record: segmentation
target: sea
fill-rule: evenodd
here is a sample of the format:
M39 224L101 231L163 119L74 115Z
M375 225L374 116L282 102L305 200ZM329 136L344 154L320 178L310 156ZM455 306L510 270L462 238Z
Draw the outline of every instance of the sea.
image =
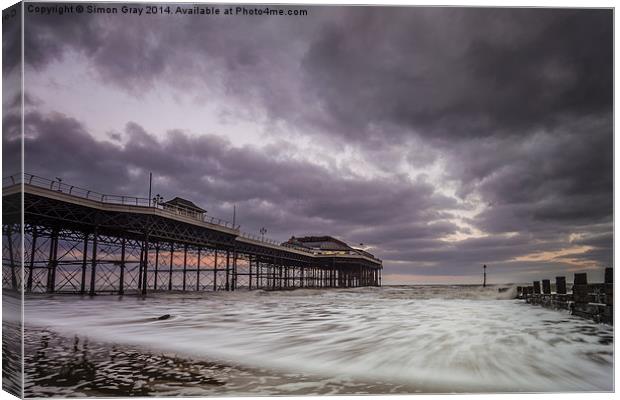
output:
M147 297L102 295L91 297L44 295L25 298L24 372L25 394L30 397L141 396L233 396L371 394L566 392L582 391L599 392L613 391L613 327L572 316L566 311L550 310L517 300L515 286L437 285L416 285L336 289L299 289L287 291L183 292L151 293ZM17 326L19 313L4 313L4 330Z

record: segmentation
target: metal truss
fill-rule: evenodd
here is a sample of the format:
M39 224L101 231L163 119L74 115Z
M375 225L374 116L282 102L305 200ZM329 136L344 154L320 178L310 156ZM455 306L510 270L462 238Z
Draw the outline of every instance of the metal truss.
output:
M24 192L23 203L23 227L16 216L22 211L21 192L3 196L4 212L3 238L2 287L9 290L22 290L27 293L116 294L145 294L155 291L209 291L246 289L281 290L297 288L313 288L375 286L381 284L381 266L363 259L342 257L319 257L273 246L236 240L235 234L149 213L111 211ZM21 256L22 240L25 253Z

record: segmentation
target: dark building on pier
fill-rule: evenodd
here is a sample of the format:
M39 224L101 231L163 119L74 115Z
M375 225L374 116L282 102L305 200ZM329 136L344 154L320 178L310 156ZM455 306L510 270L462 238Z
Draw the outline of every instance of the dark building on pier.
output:
M373 255L363 250L354 248L350 246L346 243L340 240L330 236L313 236L297 237L293 236L283 245L293 245L309 249L318 254L357 254L368 257L374 258Z
M175 197L175 198L167 202L161 203L164 209L179 214L191 216L200 219L207 211L199 207L192 202L188 200L179 197Z

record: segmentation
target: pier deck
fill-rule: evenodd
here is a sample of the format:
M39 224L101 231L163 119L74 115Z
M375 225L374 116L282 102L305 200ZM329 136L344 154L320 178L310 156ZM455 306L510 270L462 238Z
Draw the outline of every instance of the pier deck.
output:
M111 196L26 174L22 180L20 175L3 179L3 254L2 283L4 289L23 290L28 293L117 294L146 294L150 291L174 290L191 291L207 291L248 289L339 288L381 285L382 261L366 252L356 251L322 252L245 234L232 224L219 219L193 214L184 209L157 204L149 199L125 196Z

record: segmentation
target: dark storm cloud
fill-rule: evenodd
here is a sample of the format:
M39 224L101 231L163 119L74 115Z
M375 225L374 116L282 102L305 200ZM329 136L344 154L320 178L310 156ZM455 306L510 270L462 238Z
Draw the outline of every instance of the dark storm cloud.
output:
M261 149L249 146L234 147L224 138L212 135L193 136L179 131L170 131L164 140L159 140L135 123L128 123L124 130L125 144L96 140L86 130L83 125L74 119L58 113L46 115L34 111L26 114L26 171L48 177L58 176L73 184L106 192L132 195L136 188L144 188L149 170L154 172L156 190L161 190L166 198L178 195L185 196L207 207L213 215L227 217L231 210L231 203L237 204L242 218L237 222L254 231L261 226L266 226L282 240L291 234L301 234L293 229L345 235L362 227L411 221L433 223L438 227L425 230L424 236L434 238L447 232L453 233L458 230L454 225L442 220L443 210L459 208L455 201L435 192L431 186L422 182L412 182L402 177L386 180L343 177L319 166L290 159L276 160ZM379 231L372 235L360 235L369 245L378 242L384 233ZM6 137L3 146L9 151L17 150L19 144Z
M193 94L201 101L231 101L234 109L265 112L273 123L298 131L338 151L349 145L390 178L362 180L345 167L335 171L290 159L270 158L263 149L232 146L226 139L211 135L196 137L182 131L172 131L161 141L131 122L113 143L94 140L79 122L65 116L32 116L39 134L29 138L37 169L53 168L86 184L90 183L78 165L89 165L89 171L108 190L128 191L149 170L155 171L169 194L183 194L213 204L239 203L252 230L269 222L271 232L284 235L292 227L355 236L354 240L376 246L379 255L400 264L391 271L405 272L412 263L424 273L474 272L474 265L493 262L508 269L515 257L537 252L562 250L573 244L594 248L573 258L609 264L611 259L613 133L612 122L613 15L612 10L312 7L307 18L250 18L222 19L184 18L171 25L169 18L97 17L64 19L27 16L26 62L37 70L73 51L87 58L103 83L138 96L154 88ZM403 162L419 169L441 161L443 168L441 179L453 185L460 200L479 199L486 207L467 223L492 236L449 243L439 239L469 230L450 221L450 212L467 206L436 192L438 182L414 181L393 172ZM74 148L73 159L58 163L50 152ZM76 142L63 136L59 132L73 132ZM583 238L569 243L570 234ZM559 264L538 264L557 269ZM110 156L95 158L100 151Z
M2 37L2 52L3 58L2 67L4 80L12 72L21 65L21 12L20 6L16 5L3 10Z

